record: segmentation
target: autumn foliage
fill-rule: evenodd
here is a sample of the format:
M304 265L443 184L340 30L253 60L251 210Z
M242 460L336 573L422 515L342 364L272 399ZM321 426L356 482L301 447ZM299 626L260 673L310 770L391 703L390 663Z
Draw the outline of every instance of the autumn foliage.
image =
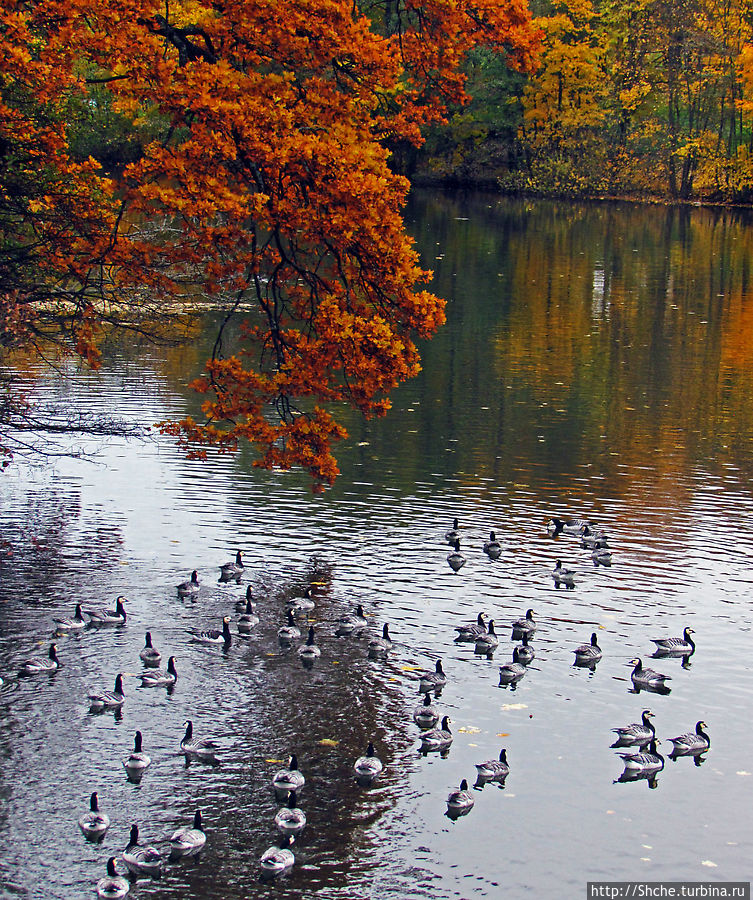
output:
M200 294L215 298L229 321L240 314L244 320L241 345L228 353L223 329L197 390L206 393L205 420L164 425L199 456L209 448L234 449L243 438L255 445L262 467L304 465L318 484L332 482L338 472L331 444L346 434L335 413L344 402L370 417L389 409L388 391L420 369L415 337L429 337L444 321L443 302L423 288L431 275L421 267L400 215L408 184L389 169L390 147L400 142L420 143L422 125L443 120L447 103L464 100L463 60L471 49L482 44L498 49L514 67L531 68L537 38L523 0L389 0L357 6L344 0L229 0L223 3L186 0L165 5L143 0L54 0L26 5L3 0L0 129L3 240L19 242L26 255L17 279L0 272L5 330L34 329L53 302L60 336L71 334L76 350L96 362L96 323L117 320L116 303L129 305L132 317L145 302L171 308ZM162 123L160 138L147 145L140 159L109 180L90 161L72 161L67 143L66 104L94 83L108 86L116 109L137 127L148 116Z

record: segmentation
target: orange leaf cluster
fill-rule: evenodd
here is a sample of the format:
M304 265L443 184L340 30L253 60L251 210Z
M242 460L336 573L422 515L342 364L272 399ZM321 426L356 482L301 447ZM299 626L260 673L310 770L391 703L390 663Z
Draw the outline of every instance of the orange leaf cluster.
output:
M150 114L164 121L164 136L124 171L117 187L103 181L90 163L73 168L56 159L54 168L76 183L91 179L87 189L69 191L97 206L87 237L88 262L108 261L110 280L125 292L131 283L168 302L204 291L229 309L251 309L237 355L212 359L198 388L214 396L205 405L206 423L191 421L165 427L201 455L207 448L234 449L242 437L258 447L260 466L305 466L317 484L332 483L338 471L330 446L346 432L322 404L350 403L367 416L386 412L388 391L420 370L414 336L429 337L444 321L444 303L420 286L430 278L405 231L401 211L409 184L389 170L390 141L421 141L419 125L443 117L447 103L464 99L461 65L467 53L481 42L497 48L521 69L531 67L537 39L524 0L392 0L359 8L344 0L224 0L175 0L169 7L151 0L50 0L19 12L5 0L4 25L18 29L13 51L0 66L4 73L33 71L37 60L59 64L58 82L32 88L41 106L80 87L72 61L83 62L107 79L117 107L135 117ZM94 362L91 302L76 328L78 351ZM57 246L80 284L88 280L71 241ZM116 190L129 212L115 231L107 202ZM60 200L44 196L35 201L48 211ZM58 150L65 156L66 144L57 128ZM86 209L78 209L76 219L86 221ZM21 120L13 127L35 131Z

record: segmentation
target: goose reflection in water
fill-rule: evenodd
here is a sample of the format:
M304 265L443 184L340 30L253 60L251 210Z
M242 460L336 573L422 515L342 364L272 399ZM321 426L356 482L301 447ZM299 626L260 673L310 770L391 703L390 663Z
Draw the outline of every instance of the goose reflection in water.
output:
M624 770L615 783L645 779L650 782L654 780L653 784L649 783L650 788L656 787L655 778L664 767L665 760L658 750L658 746L661 742L654 737L651 741L647 750L643 750L633 753L623 753L619 754L624 763Z
M622 772L618 778L613 781L614 784L644 781L648 783L648 788L653 790L658 787L658 772L631 772L626 770Z

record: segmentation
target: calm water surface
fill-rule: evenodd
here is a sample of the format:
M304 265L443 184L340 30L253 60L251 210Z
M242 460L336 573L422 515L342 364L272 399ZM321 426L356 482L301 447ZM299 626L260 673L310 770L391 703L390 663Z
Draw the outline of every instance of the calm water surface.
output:
M582 897L588 880L750 880L753 846L753 730L750 725L753 528L753 299L750 281L752 223L734 213L510 202L486 195L417 194L407 213L435 290L448 299L448 325L424 351L424 372L398 392L387 420L350 423L351 436L338 454L343 474L334 489L315 498L302 477L254 472L245 453L204 463L186 461L167 439L107 443L93 462L59 461L43 469L13 468L0 480L0 674L8 678L0 690L0 888L3 897L90 897L108 858L126 847L130 823L138 822L144 842L160 846L201 807L209 839L201 861L167 865L161 882L140 879L131 895L160 898L335 897L366 898ZM102 374L70 370L64 381L42 381L37 392L146 424L196 411L198 400L184 387L209 349L209 331L189 349L113 348ZM637 719L650 707L665 754L671 738L706 720L713 744L701 765L668 759L652 790L647 781L615 783L622 770L609 730ZM271 775L295 751L308 781L299 799L309 818L292 875L270 886L258 882L257 859L274 838ZM54 616L111 604L119 593L127 596L128 624L58 638L61 671L20 681L12 675L27 656L46 653ZM418 698L415 672L441 658L450 680L435 704L452 719L454 741L448 756L420 756L411 714ZM322 655L310 671L275 638L284 600L312 581L321 583L313 614ZM653 637L680 635L684 626L695 628L698 648L686 668L676 658L648 663L671 677L669 696L631 692L629 659L651 656ZM227 652L190 643L190 629L218 627L250 584L262 623ZM573 536L548 537L544 521L556 513L591 516L609 533L614 565L597 569ZM505 746L512 770L505 784L474 791L475 808L456 822L445 817L447 793ZM510 622L531 607L537 612L536 659L516 689L498 687L498 665L511 659ZM396 644L387 662L367 659L366 638L336 638L333 623L360 601L376 632L388 621ZM145 630L164 656L176 655L179 678L174 692L138 687ZM475 656L472 645L453 644L454 626L474 619L480 610L493 617L502 640L493 660ZM186 719L221 745L219 768L185 763L178 746ZM85 843L76 825L94 789L113 822L102 846ZM89 690L112 689L117 672L126 672L123 715L89 713ZM354 783L351 766L371 739L387 768L368 790ZM138 728L153 762L139 785L128 782L122 765ZM573 650L596 630L605 656L594 671L573 668ZM444 534L457 515L466 565L456 576L447 565ZM241 585L217 583L218 567L240 547L248 553ZM203 586L196 602L178 600L175 588L196 567ZM557 559L577 571L574 590L557 589L549 573ZM480 550L492 528L503 545L502 558L492 563Z

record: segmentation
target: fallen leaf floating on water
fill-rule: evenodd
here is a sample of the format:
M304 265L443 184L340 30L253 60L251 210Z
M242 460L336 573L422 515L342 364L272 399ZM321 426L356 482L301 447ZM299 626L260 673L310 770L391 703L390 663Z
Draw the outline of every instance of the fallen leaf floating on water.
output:
M473 734L477 734L481 733L481 729L473 726L463 726L458 729L459 732L464 733Z
M503 732L495 734L498 737L505 737L509 736L509 733Z
M324 738L318 742L320 745L334 747L340 743L339 740L332 739L328 738Z

